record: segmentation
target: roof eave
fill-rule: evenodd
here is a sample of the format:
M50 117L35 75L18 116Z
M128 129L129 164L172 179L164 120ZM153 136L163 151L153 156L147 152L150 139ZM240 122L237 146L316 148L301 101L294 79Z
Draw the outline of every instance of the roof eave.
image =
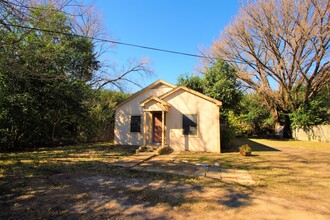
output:
M205 95L201 93L194 90L188 88L184 86L179 86L175 88L174 88L168 92L160 96L159 98L162 99L168 96L181 89L182 89L192 94L199 96L199 97L211 102L215 104L220 108L222 106L222 102L220 101Z
M149 102L153 100L160 103L165 106L170 106L172 105L167 102L159 98L154 96L150 96L150 97L141 102L140 101L140 106L143 107Z
M158 80L148 86L137 92L132 95L123 102L114 107L114 110L116 110L120 107L127 103L128 102L133 99L140 94L153 87L159 84L163 84L172 88L175 88L176 86L167 82L166 82L162 80Z

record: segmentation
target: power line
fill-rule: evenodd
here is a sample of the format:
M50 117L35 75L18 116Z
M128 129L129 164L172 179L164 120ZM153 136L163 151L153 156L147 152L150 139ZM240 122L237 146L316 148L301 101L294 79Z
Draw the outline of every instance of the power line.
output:
M76 17L77 16L82 16L78 14L73 14L59 9L49 8L36 7L22 4L17 4L13 2L9 2L4 0L2 0L2 2L8 4L13 5L17 7L29 9L35 9L47 11L54 11L63 13L67 15ZM73 4L72 8L74 6Z
M8 24L8 26L26 29L51 33L60 34L71 36L80 37L89 39L94 40L111 43L121 45L139 48L169 53L187 56L201 58L206 59L210 59L215 60L216 58L209 57L207 56L189 53L171 50L164 49L147 46L129 43L122 42L118 41L104 39L100 38L85 36L80 35L71 33L67 33L53 30L44 29L32 27L17 25L12 24Z

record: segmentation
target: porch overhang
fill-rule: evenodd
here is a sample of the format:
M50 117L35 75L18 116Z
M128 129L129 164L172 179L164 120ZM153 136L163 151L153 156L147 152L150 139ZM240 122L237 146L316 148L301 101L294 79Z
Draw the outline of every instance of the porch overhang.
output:
M141 102L140 101L140 106L143 107L143 111L150 111L148 112L155 111L163 111L167 112L169 108L171 105L167 102L163 100L158 98L158 97L151 96L145 100Z
M157 97L153 96L152 96L139 103L141 104L140 105L143 109L143 116L144 120L143 122L144 126L143 141L145 146L147 145L147 141L146 137L147 133L147 115L152 115L154 111L155 112L161 112L161 124L162 122L161 129L162 134L161 143L161 144L163 148L166 144L166 123L165 125L166 112L168 112L169 108L171 105L167 102Z

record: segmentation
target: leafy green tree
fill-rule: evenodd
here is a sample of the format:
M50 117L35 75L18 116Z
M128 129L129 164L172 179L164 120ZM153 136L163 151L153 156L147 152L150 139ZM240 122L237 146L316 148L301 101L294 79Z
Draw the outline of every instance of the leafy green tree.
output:
M190 75L187 73L180 75L177 80L177 85L184 86L188 87L188 88L192 89L201 93L205 93L205 87L203 79L201 77L193 75Z
M264 104L261 98L258 94L245 94L240 104L241 108L240 116L239 116L242 121L248 125L251 129L251 130L247 132L248 134L259 135L264 135L271 132L274 128L275 122L274 118L268 109Z
M209 96L222 102L221 113L221 119L222 123L228 123L228 111L231 110L238 112L239 110L239 105L236 104L240 102L243 94L241 90L240 85L236 77L236 71L231 67L223 60L217 60L214 64L204 71L203 78L196 76L190 76L187 74L180 75L178 79L178 85L183 85L189 88L197 91Z
M203 74L203 78L186 74L180 75L178 79L178 85L182 85L195 90L209 96L222 102L222 106L220 110L220 120L223 125L225 125L221 127L221 144L222 148L226 149L230 148L230 142L234 135L242 132L237 130L242 128L242 124L237 117L234 120L235 113L239 112L239 103L241 99L243 94L239 83L236 78L236 71L231 67L223 60L219 59L211 66L206 69ZM235 125L236 121L241 126Z
M33 30L27 31L18 27L0 25L0 34L3 47L0 48L0 135L1 147L16 148L21 146L28 147L50 145L63 139L77 139L79 135L79 123L89 116L86 104L90 94L90 87L85 83L93 77L93 73L98 67L98 62L93 51L94 47L92 42L87 39L64 34L57 34ZM29 9L29 18L23 22L12 17L11 24L50 29L66 33L71 33L71 25L70 20L65 14L51 8L51 4L43 7ZM45 17L45 13L50 13Z
M86 141L97 140L109 134L109 129L113 124L113 106L118 100L122 100L125 95L117 93L97 92L102 88L111 85L121 89L128 83L137 84L143 76L152 72L148 65L148 59L132 60L126 65L119 69L104 62L99 62L100 55L106 52L109 47L102 41L90 39L96 38L100 39L105 37L99 16L93 12L93 6L85 6L73 0L29 1L11 0L9 1L0 1L0 149L7 148L45 146L65 142Z
M236 136L250 135L253 134L253 127L247 122L243 119L241 114L237 114L230 110L229 112L228 110L228 124L227 126L234 134Z
M330 100L329 96L330 92L330 85L328 85L322 89L320 93L316 96L314 100L310 101L309 103L302 106L298 109L290 114L290 116L292 123L292 127L295 128L303 128L304 130L308 130L311 126L321 124L329 124L330 122L330 116L329 112L330 106Z
M92 129L89 129L89 139L92 141L112 141L113 139L114 124L115 118L115 112L114 107L125 100L130 96L122 92L113 91L105 90L100 90L95 94L92 103L91 101L90 116L91 120L90 126L92 126Z
M241 86L236 77L236 71L222 59L218 60L210 67L204 72L204 79L203 77L205 94L209 96L218 100L222 101L221 114L221 119L225 122L227 121L228 111L231 110L237 113L239 110L239 105L236 103L239 103L241 99L243 94L241 90Z

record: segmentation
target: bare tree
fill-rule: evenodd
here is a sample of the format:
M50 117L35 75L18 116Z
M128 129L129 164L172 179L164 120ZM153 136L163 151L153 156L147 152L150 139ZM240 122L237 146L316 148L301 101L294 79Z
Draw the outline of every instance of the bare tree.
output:
M116 87L124 88L127 83L138 85L143 77L152 73L149 63L144 59L129 61L123 68L118 68L107 60L103 55L110 52L116 46L108 41L109 36L104 27L103 20L99 12L95 10L94 2L87 3L79 0L0 0L0 29L5 29L7 33L12 33L17 35L18 31L20 37L16 43L24 39L24 37L32 31L38 31L57 34L61 34L61 32L51 27L46 29L39 24L54 12L66 14L70 24L71 32L62 34L71 34L76 36L85 37L93 41L95 57L100 61L100 66L94 73L89 83L97 88L100 88L110 84ZM43 11L40 18L36 19L30 12L35 9L42 9ZM6 47L8 43L0 40L0 46ZM36 77L40 78L40 73L34 73L38 76L26 76L31 78ZM43 77L44 80L53 80L48 77ZM16 42L10 42L11 46ZM36 20L41 22L35 22Z
M326 0L258 0L254 1L247 1L233 21L213 44L208 55L225 59L238 70L238 77L250 88L258 92L263 98L269 107L278 116L279 112L286 114L286 128L289 129L289 119L287 114L308 103L315 97L322 88L330 82L329 40L330 36L329 24L330 16L330 2Z
M99 71L99 74L95 77L91 83L98 90L107 86L114 87L122 91L128 91L126 84L132 84L136 86L141 88L141 80L146 76L150 76L153 72L150 66L150 61L146 57L141 59L131 59L124 65L119 68L116 64L106 65L104 63Z

